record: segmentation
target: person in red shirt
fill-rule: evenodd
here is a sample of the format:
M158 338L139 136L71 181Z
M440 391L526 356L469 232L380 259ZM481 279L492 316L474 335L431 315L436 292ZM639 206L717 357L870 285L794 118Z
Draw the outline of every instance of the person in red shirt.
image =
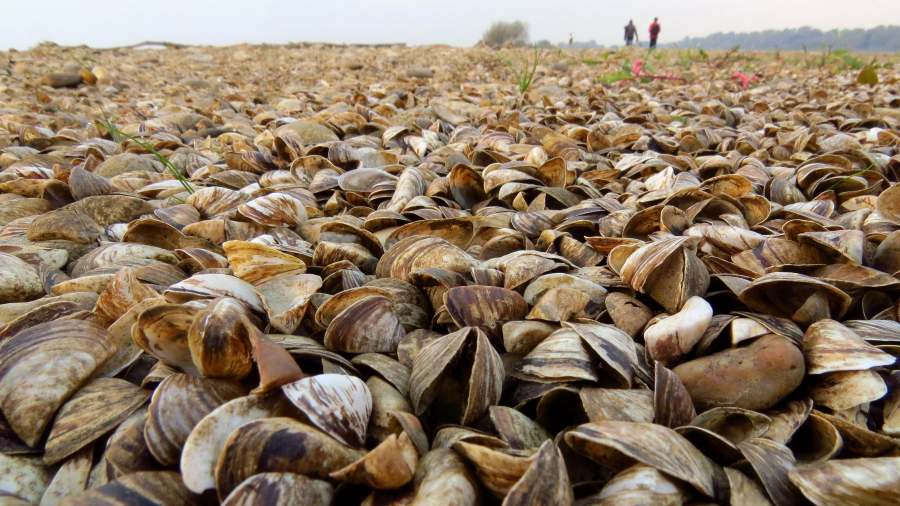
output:
M661 26L658 22L658 18L654 17L654 21L650 26L649 30L650 36L650 48L655 48L656 46L658 35L661 30Z

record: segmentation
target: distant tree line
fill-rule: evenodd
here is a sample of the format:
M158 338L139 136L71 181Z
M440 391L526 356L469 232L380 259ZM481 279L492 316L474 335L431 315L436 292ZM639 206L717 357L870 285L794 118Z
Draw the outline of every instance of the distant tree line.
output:
M677 46L683 48L699 46L704 49L729 49L739 44L743 50L753 48L763 50L779 49L784 50L804 50L804 45L811 50L821 46L834 44L834 49L847 49L871 52L900 52L900 26L880 26L872 29L856 29L824 31L809 27L804 27L793 29L760 31L747 33L716 33L705 37L693 38L688 37L678 42ZM674 47L674 44L667 44L666 47Z

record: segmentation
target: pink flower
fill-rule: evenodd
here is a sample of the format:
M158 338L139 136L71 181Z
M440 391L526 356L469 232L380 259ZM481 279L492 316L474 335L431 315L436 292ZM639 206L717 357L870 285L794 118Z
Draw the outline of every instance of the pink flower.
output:
M633 66L632 72L636 75L640 74L642 70L642 59L637 59L639 60L636 60Z
M746 89L749 87L749 77L744 74L739 72L735 72L732 77L735 78L739 78L741 81L743 88Z
M759 83L760 81L760 80L759 76L755 75L754 75L751 79L752 82Z

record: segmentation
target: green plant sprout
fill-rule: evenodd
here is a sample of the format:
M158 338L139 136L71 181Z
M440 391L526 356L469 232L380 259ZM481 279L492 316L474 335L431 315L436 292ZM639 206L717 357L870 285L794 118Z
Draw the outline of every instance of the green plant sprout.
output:
M692 51L689 47L685 52L679 53L679 57L681 64L684 69L689 69L693 62Z
M863 61L857 58L850 55L848 50L837 50L833 52L833 57L840 57L844 65L846 65L849 69L854 70L861 70L865 65Z
M66 53L68 57L85 69L90 70L90 67L81 59L76 56L71 52L70 51Z
M614 73L599 77L598 82L610 83L610 84L619 82L620 81L630 79L634 76L629 70L627 71L618 71Z
M859 176L871 170L875 164L874 160L866 169L842 178L836 182L826 189L826 191L830 191L842 183L848 180L853 177Z
M137 139L130 135L123 132L114 126L101 123L97 121L97 125L107 129L111 134L115 133L120 136L123 136L133 141L143 148L147 150L155 156L181 184L189 194L193 194L194 190L187 180L168 158L162 155L150 145Z
M513 73L520 92L525 93L529 88L535 75L536 69L540 60L540 54L539 50L535 45L534 50L534 59L533 64L530 70L529 69L527 63L521 74L517 71L512 62L498 55L498 57Z
M597 57L599 59L602 55L603 60L583 59L580 62L591 65L604 63L608 62L611 55L610 51L607 51L601 54L598 50Z
M102 126L108 131L109 131L112 138L116 143L120 143L120 139L119 130L115 126L110 117L107 111L100 103L100 109L104 119L100 124Z

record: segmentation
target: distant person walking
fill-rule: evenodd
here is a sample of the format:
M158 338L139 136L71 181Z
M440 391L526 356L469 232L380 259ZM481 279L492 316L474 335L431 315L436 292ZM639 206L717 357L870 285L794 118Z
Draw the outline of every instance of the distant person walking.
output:
M658 22L658 18L654 17L654 21L650 26L649 30L650 36L650 47L651 49L656 47L658 35L661 30L661 26Z
M628 25L625 26L625 38L626 46L632 46L633 40L637 39L637 30L634 24L633 25L633 20L630 20Z

